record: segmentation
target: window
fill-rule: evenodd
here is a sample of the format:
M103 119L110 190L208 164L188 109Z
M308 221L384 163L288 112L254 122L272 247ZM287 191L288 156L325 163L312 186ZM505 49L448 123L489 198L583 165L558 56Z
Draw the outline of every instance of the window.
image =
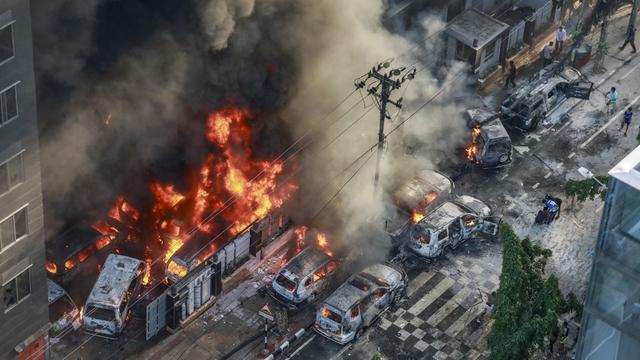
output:
M495 50L497 41L493 41L487 45L484 49L485 53L484 60L485 62L490 60L494 57L495 53Z
M13 30L13 26L14 25L10 24L0 29L0 63L3 63L11 59L14 55Z
M2 294L3 302L5 307L5 311L13 307L26 298L30 293L30 270L28 269L16 277L10 280L2 286Z
M2 195L21 183L25 181L24 166L23 153L20 153L7 161L1 164L0 165L0 195Z
M447 230L445 229L441 231L438 235L438 241L441 241L447 238Z
M0 252L6 248L24 236L28 234L27 213L27 207L25 207L20 210L1 222L0 223Z
M17 91L17 83L4 90L0 94L0 126L18 117Z

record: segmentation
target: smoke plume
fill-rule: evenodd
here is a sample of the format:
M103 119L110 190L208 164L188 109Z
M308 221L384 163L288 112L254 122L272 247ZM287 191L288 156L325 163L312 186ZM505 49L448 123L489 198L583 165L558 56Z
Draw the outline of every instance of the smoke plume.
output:
M418 69L417 77L393 93L395 98L403 97L403 109L390 108L386 128L391 130L440 89L462 66L438 67L437 38L423 39L442 30L444 24L428 14L419 17L419 29L411 33L398 33L388 25L382 0L316 1L302 3L291 0L205 0L144 2L132 0L51 0L43 7L33 7L38 82L45 203L49 236L72 219L103 212L118 193L144 188L149 177L184 176L206 149L202 134L206 112L229 103L251 107L254 119L255 152L272 158L312 127L308 140L313 143L298 156L300 189L295 220L304 223L312 220L333 233L331 237L361 248L370 241L372 221L385 213L385 195L373 195L374 154L362 168L318 217L312 218L363 162L341 172L377 140L378 112L372 98L356 92L328 117L324 117L354 89L353 81L382 60L394 58L392 65ZM419 112L389 137L382 167L381 184L388 190L420 169L436 167L436 153L452 153L463 130L462 120L458 121L460 107L450 101L453 92L458 96L465 90L458 84ZM345 128L371 107L370 111L345 132ZM384 250L370 255L377 260ZM344 131L330 146L325 144Z

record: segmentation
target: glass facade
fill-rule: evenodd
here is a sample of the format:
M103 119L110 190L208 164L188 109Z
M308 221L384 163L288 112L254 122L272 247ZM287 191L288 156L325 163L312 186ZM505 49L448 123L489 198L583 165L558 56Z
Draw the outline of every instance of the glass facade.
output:
M597 243L596 251L582 323L577 355L577 359L591 360L640 359L640 348L640 189L636 187L640 181L640 173L633 169L627 170L621 181L614 173L615 167L611 173L606 200ZM636 181L628 181L636 176Z

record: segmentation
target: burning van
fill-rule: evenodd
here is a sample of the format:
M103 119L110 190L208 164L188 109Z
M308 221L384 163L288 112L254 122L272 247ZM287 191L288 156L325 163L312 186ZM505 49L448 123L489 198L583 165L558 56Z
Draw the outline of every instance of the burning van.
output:
M535 129L539 123L553 112L569 98L589 99L594 83L586 81L578 70L567 66L560 68L556 66L551 66L542 70L520 86L502 103L501 110L502 116L507 124L526 131Z
M414 225L410 232L409 248L419 255L428 258L440 256L446 248L454 249L467 240L479 234L486 234L490 236L497 236L499 221L490 216L491 211L488 205L472 196L462 195L451 201L445 202L424 217L421 221Z
M465 115L468 123L471 128L471 143L465 150L465 155L473 164L486 169L503 167L511 163L512 159L512 144L509 136L500 119L498 114L486 108L474 108L466 110Z
M276 275L271 284L270 295L276 300L291 308L295 308L297 306L314 299L329 286L330 280L336 275L336 271L341 263L324 252L318 250L313 247L308 247L292 258Z
M410 223L419 220L428 209L440 203L449 197L454 187L453 181L445 175L437 171L425 169L417 172L413 178L402 185L397 189L393 195L393 199L395 207L392 217L387 220L386 227L388 232L392 235L398 235L406 230Z
M325 301L321 308L317 311L314 329L320 334L340 344L345 344L358 338L366 328L372 325L388 308L402 297L407 284L407 277L405 273L385 265L378 264L367 267L359 273L353 275L332 294Z
M146 269L146 265L144 261L121 255L110 254L107 259L97 280L85 304L85 309L83 319L83 325L85 330L96 335L111 338L117 338L122 332L130 315L130 309L131 305L138 295L141 288L142 275Z

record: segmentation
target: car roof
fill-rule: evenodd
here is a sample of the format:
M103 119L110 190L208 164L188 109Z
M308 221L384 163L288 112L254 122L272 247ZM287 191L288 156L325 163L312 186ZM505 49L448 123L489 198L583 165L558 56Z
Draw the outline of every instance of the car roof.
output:
M48 298L48 304L51 305L66 294L65 290L59 285L50 279L47 278Z
M330 260L329 256L323 252L319 251L312 247L307 247L289 261L282 270L286 270L290 273L299 278L305 277Z
M504 127L502 123L499 119L495 119L486 123L481 126L480 130L482 137L486 140L493 139L508 138L510 139L509 135Z
M451 201L447 201L434 210L426 216L418 223L432 229L439 229L446 226L458 217L467 213L461 206Z
M136 271L139 265L143 264L143 261L122 255L110 254L107 258L96 282L88 298L86 303L102 305L108 307L118 307L121 301L124 297L133 279L137 276Z
M76 254L86 247L94 243L101 238L105 236L85 222L81 222L64 231L61 235L47 242L46 255L48 260L58 263L62 263Z
M391 285L396 282L401 280L402 276L398 271L388 266L381 264L376 264L368 267L358 273L353 275L325 300L325 304L342 311L347 311L362 299L374 291L378 288ZM366 290L354 285L355 281L369 286Z

